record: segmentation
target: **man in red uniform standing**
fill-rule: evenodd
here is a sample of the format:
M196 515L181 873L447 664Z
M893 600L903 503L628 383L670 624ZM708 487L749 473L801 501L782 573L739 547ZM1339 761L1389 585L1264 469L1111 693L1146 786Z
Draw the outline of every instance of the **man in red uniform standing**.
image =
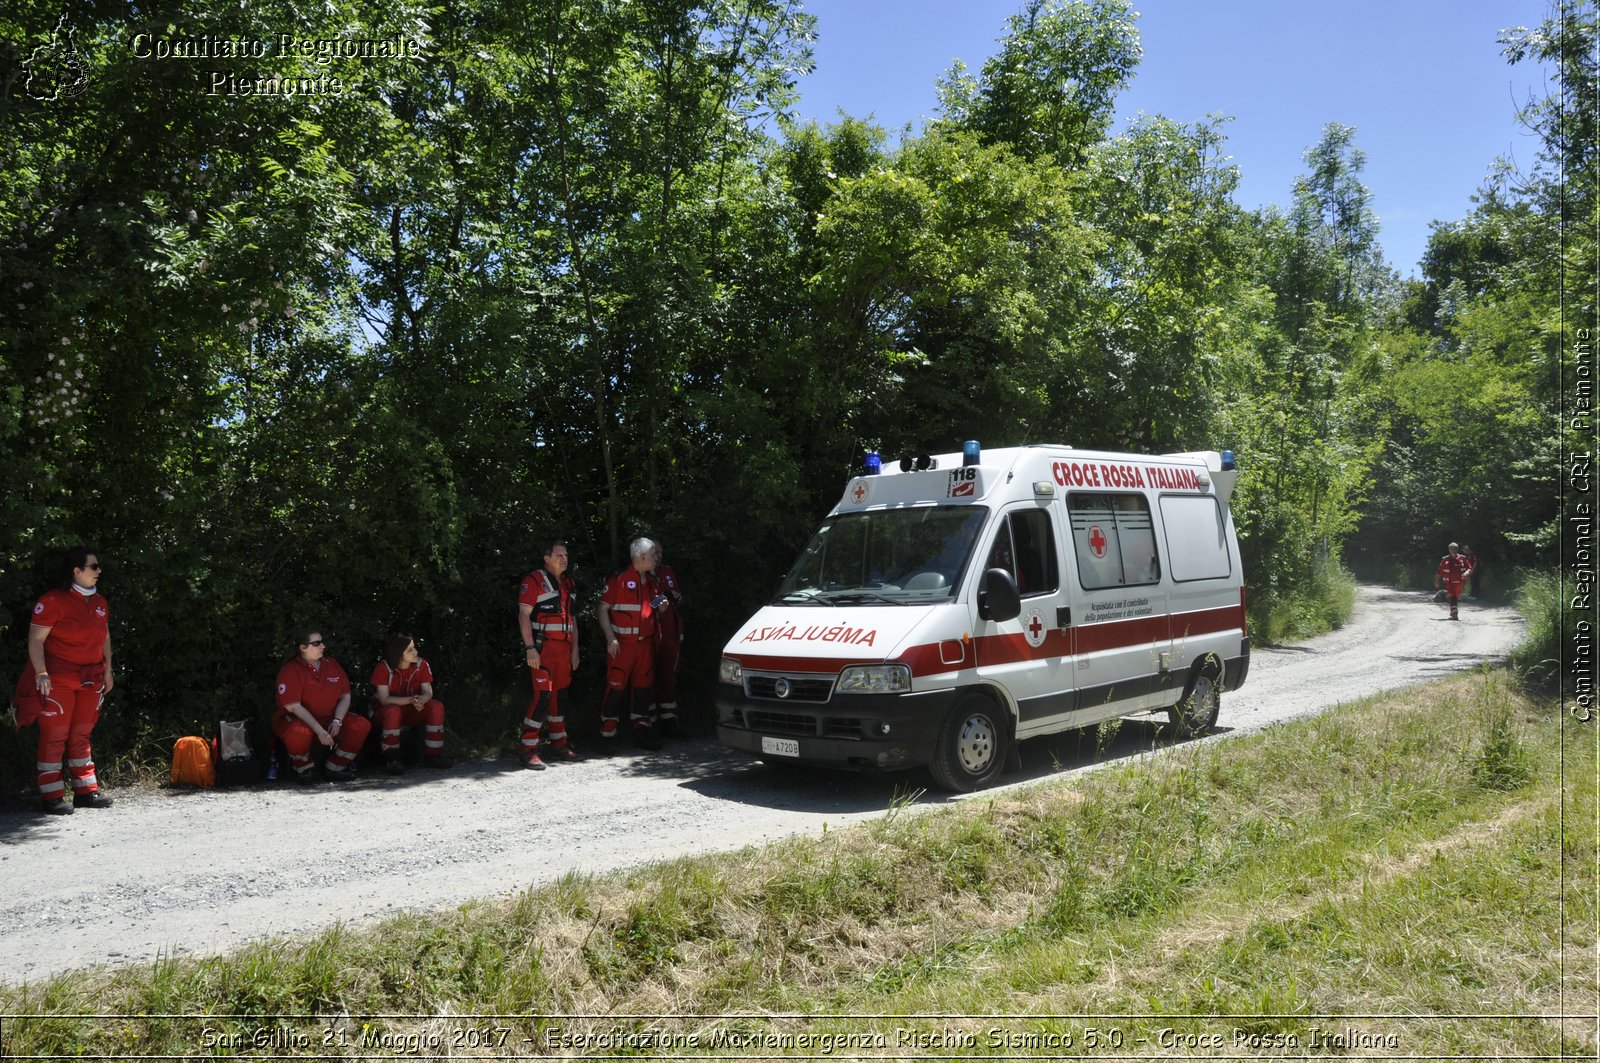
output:
M28 659L13 696L19 727L37 719L40 732L36 758L37 782L43 811L58 815L70 814L77 808L108 808L113 800L100 793L89 740L104 698L113 688L108 605L96 590L101 571L96 553L76 545L65 552L61 587L47 591L33 607L28 640ZM62 771L64 756L74 795L71 805L65 799L66 784Z
M1450 608L1450 620L1458 620L1458 603L1464 582L1472 569L1466 557L1458 552L1460 546L1452 541L1448 546L1448 552L1441 560L1436 573L1435 585L1437 589L1442 582L1447 594Z
M319 632L307 631L297 641L298 652L283 665L278 676L273 730L287 751L295 782L311 782L312 760L310 753L313 740L331 749L323 768L330 781L348 781L354 778L354 761L369 733L371 722L359 714L348 715L352 692L347 673L335 659L325 656L325 642Z
M555 762L572 762L580 759L571 747L565 725L562 692L570 687L571 674L580 665L575 616L575 583L566 573L569 563L568 544L558 540L548 544L543 553L544 565L522 580L519 598L518 623L535 692L522 724L521 742L523 767L541 771L545 766L540 754L542 732L546 755Z
M662 563L662 549L658 543L654 549L652 578L657 589L666 599L666 606L656 615L656 637L654 667L654 691L657 701L657 723L662 738L679 738L683 736L678 716L677 691L677 676L680 664L682 640L684 636L681 587L672 567Z
M636 744L645 749L660 749L660 740L652 721L656 617L665 600L651 580L656 544L647 538L636 538L630 545L630 566L608 579L598 607L599 624L606 640L608 657L607 686L601 705L602 740L609 742L619 735L621 709L631 701L629 712L630 731Z

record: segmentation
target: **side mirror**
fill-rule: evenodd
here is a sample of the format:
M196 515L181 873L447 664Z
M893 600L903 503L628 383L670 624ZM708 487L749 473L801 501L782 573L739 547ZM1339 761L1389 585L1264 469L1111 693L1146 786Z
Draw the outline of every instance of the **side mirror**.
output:
M1020 593L1013 577L1006 569L992 568L984 572L980 586L977 605L979 617L994 622L1010 621L1020 615Z

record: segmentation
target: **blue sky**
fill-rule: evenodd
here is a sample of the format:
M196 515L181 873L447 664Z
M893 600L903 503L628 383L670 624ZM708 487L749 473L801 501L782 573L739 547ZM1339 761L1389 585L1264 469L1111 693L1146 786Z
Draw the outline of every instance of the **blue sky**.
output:
M1332 120L1354 126L1368 162L1364 179L1373 196L1386 258L1403 275L1415 275L1433 220L1460 220L1497 156L1509 156L1525 168L1533 163L1538 144L1515 120L1515 107L1531 93L1547 92L1544 72L1530 63L1513 68L1503 58L1496 36L1506 26L1538 24L1547 14L1544 0L1348 0L1340 4L1219 0L1134 0L1144 55L1131 84L1117 101L1117 130L1140 111L1191 123L1215 112L1233 117L1226 129L1230 154L1242 173L1236 200L1246 207L1289 202L1293 179L1303 171L1303 154ZM839 109L859 118L870 114L893 134L908 122L918 124L936 109L935 80L959 57L976 73L1022 0L804 0L818 20L814 73L801 80L799 114L825 122L837 119Z

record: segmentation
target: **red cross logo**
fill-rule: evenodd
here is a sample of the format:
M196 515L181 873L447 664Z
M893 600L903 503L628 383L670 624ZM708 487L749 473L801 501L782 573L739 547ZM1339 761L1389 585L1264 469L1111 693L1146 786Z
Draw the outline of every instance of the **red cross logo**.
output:
M867 486L862 482L858 480L852 492L852 498L854 502L859 503L863 501L867 494Z
M1045 640L1046 628L1040 610L1034 609L1029 612L1024 626L1024 636L1029 645L1036 648L1042 645Z
M1089 531L1088 542L1096 558L1104 558L1107 541L1102 531L1098 525L1092 525Z

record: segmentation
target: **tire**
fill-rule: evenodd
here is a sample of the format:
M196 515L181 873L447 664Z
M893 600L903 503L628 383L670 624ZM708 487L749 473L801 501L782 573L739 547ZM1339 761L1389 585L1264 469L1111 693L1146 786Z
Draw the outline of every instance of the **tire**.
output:
M1004 769L1009 745L1007 722L991 700L978 694L969 694L957 702L941 729L930 770L936 784L947 791L965 793L991 786Z
M1170 721L1180 740L1198 737L1209 732L1216 724L1220 709L1221 677L1220 666L1213 660L1208 660L1196 674L1183 698L1168 710Z

